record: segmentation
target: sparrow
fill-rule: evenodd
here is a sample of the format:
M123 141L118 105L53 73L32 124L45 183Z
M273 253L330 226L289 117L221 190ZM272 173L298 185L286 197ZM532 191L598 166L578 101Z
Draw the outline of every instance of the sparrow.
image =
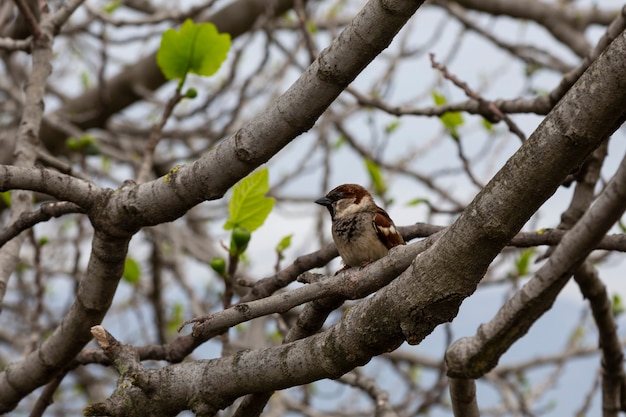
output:
M376 205L372 196L364 187L356 184L343 184L332 190L325 196L314 202L326 207L330 214L332 222L332 236L338 251L345 265L341 271L351 267L364 266L385 256L392 247L406 244L390 217L385 210Z

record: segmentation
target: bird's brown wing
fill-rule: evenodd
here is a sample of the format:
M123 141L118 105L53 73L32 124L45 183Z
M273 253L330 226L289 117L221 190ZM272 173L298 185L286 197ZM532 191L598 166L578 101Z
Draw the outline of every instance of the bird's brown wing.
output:
M375 214L373 220L373 224L376 230L378 237L387 248L391 248L396 246L405 244L404 240L396 228L393 222L387 213L382 209Z

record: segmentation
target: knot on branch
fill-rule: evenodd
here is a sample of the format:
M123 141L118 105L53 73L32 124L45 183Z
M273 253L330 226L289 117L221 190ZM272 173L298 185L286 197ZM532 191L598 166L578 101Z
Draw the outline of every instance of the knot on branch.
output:
M145 415L151 415L150 408L154 408L156 403L150 395L154 390L146 383L147 379L142 376L146 371L141 364L137 352L133 346L122 344L102 326L98 325L91 328L91 332L97 342L116 369L121 377L118 381L117 389L111 397L104 402L91 404L83 410L83 414L87 416L107 415L114 416L125 416L136 415L138 409Z

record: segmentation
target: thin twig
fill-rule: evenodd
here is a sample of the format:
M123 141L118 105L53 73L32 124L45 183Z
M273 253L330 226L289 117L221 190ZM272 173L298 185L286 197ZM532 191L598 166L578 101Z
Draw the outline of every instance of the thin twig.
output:
M33 12L25 1L26 0L14 0L15 3L20 13L26 22L34 38L36 39L40 37L42 33L39 25L38 20Z
M518 136L523 143L526 139L524 134L519 128L511 119L496 106L494 102L486 100L477 92L471 89L468 84L462 81L457 77L449 72L445 66L435 61L434 53L429 54L432 67L440 71L445 78L449 80L465 92L468 97L477 101L481 110L481 114L488 120L492 122L504 121L512 132Z
M164 109L163 113L159 122L154 125L151 131L150 137L146 145L144 157L137 178L137 183L142 184L150 179L150 171L154 162L154 152L156 147L162 136L162 131L170 116L171 116L176 105L182 100L183 96L181 95L182 83L180 83L172 97L168 101Z
M30 212L25 212L20 215L16 221L12 223L0 233L0 247L24 231L41 222L47 221L54 217L56 218L66 214L75 213L84 213L84 209L76 204L71 202L64 201L60 202L48 203L42 205L38 210Z
M58 373L45 387L41 393L34 406L30 413L29 417L36 417L43 416L45 411L47 407L53 403L53 396L56 391L65 377L69 371L69 368L66 368Z

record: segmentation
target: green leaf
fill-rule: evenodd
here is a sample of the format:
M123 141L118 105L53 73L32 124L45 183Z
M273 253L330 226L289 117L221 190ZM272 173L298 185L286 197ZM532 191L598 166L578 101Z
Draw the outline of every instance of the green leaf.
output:
M284 236L279 242L276 247L276 252L280 253L283 252L290 247L291 243L291 239L293 235L294 234L291 234Z
M127 282L131 284L135 284L139 282L140 277L141 273L139 265L133 258L127 257L125 261L123 276L123 279Z
M432 95L435 105L440 106L441 106L447 103L448 101L446 97L442 95L435 91L433 91Z
M493 123L492 123L488 120L484 118L481 118L481 121L482 125L488 133L492 133L494 130Z
M114 12L117 8L122 5L122 1L118 0L115 0L108 3L103 7L103 11L108 14L110 14Z
M261 226L271 211L275 202L274 198L264 196L269 190L269 173L267 168L263 168L251 174L237 183L233 188L233 195L229 204L229 217L224 225L224 229L228 230L238 227L246 229L250 232L252 232Z
M101 167L103 172L108 173L110 172L111 168L112 165L111 160L108 156L104 155L100 158L101 160Z
M213 23L205 23L195 24L188 18L183 24L179 31L172 29L165 31L162 36L160 47L157 53L157 64L167 79L183 79L190 73L205 76L213 75L220 67L227 56L231 41L229 34L220 34Z
M91 84L89 75L90 74L85 71L82 71L80 75L81 83L84 89L88 89L89 88Z
M6 206L10 207L11 205L11 192L10 190L8 191L0 192L0 197Z
M318 33L317 32L317 27L314 21L309 20L306 24L307 30L312 34Z
M385 133L390 134L394 132L400 125L400 121L398 120L394 120L386 125L385 128Z
M332 146L334 150L340 149L347 141L345 136L341 135Z
M532 248L528 248L530 249L523 250L520 255L518 259L516 259L515 264L517 272L517 276L523 276L529 274L529 267L531 263L532 256L535 254L535 250Z
M365 165L373 185L375 194L380 196L384 195L387 190L387 186L383 177L380 167L373 161L367 158L365 160Z
M460 136L458 132L457 128L463 125L464 121L461 112L447 112L438 117L446 129L455 140L459 140ZM440 106L446 104L448 101L446 97L434 91L432 94L435 105Z
M568 342L569 345L573 345L579 343L580 340L582 340L586 333L586 330L584 326L577 326L570 336Z
M66 145L70 150L83 153L87 155L100 155L100 149L97 143L97 139L90 135L85 135L79 138L69 137L66 141Z
M172 313L167 323L167 327L168 331L172 332L176 332L177 330L183 322L184 312L184 308L182 303L175 303L172 309Z
M424 203L428 204L429 200L428 199L420 198L415 198L407 203L407 206L416 206L420 204Z
M536 73L538 70L542 69L542 66L538 64L527 64L524 71L526 77L529 77Z
M612 313L615 318L616 318L625 312L625 307L621 298L618 294L613 294L611 306Z

